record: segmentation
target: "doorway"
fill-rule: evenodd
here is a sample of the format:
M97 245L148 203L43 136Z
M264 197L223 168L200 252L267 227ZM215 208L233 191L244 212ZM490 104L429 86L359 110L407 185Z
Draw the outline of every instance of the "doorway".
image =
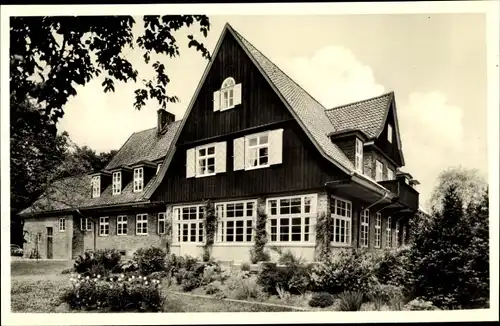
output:
M47 259L52 259L53 257L53 228L51 227L47 227Z

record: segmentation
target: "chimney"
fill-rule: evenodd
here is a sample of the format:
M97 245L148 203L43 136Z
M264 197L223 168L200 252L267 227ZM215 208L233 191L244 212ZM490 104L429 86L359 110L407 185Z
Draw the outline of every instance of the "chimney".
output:
M158 135L165 126L170 124L175 121L175 115L161 108L157 112L157 129Z

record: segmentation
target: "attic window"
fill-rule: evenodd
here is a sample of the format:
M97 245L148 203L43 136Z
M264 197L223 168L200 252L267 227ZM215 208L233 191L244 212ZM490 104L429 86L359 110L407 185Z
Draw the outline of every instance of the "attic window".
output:
M391 124L388 124L387 129L387 135L389 143L392 143L393 137L393 129Z
M92 178L92 183L91 181L92 189L92 198L95 198L100 197L100 176L95 176L93 177Z
M112 181L112 185L113 195L117 195L121 194L122 181L121 178L121 172L114 172L113 174Z
M214 108L213 106L214 111L222 111L227 110L233 108L237 105L241 104L241 83L236 85L234 78L228 76L223 82L220 90L214 92L214 99L213 97L214 104Z
M139 168L134 169L134 192L141 192L143 189L144 177L143 168L141 167Z
M358 172L363 173L363 142L358 138L356 138L355 149L355 167Z

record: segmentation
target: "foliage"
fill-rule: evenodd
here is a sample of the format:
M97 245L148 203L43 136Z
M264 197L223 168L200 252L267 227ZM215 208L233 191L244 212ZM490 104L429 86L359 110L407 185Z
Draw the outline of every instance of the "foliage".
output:
M217 296L220 298L231 298L240 300L255 299L260 300L264 299L266 295L261 287L258 283L255 277L251 276L248 272L239 270L231 270L229 275L222 283L221 293Z
M245 262L246 263L242 263L240 267L241 270L244 271L250 271L251 269L251 268L250 264Z
M438 310L438 308L434 306L432 302L423 300L417 298L407 303L403 308L403 310L409 310L413 311L418 310L418 311L427 310Z
M257 211L256 224L254 229L255 233L254 247L250 251L250 259L253 264L260 262L266 262L270 260L270 255L265 249L267 241L267 234L266 229L267 215L265 209L265 202L263 198L259 198L257 201Z
M139 270L139 266L137 262L135 260L131 259L128 260L123 262L122 262L119 269L124 272L134 272Z
M141 248L137 250L134 254L133 259L137 264L142 275L148 275L154 272L163 271L165 267L165 260L166 252L161 248L152 246L148 248Z
M339 307L340 311L359 311L363 302L363 292L359 291L345 291L339 294Z
M373 289L377 282L374 272L375 267L372 257L364 251L353 249L341 250L338 254L331 256L327 259L313 267L311 274L311 280L313 288L319 291L324 291L335 294L345 291L362 291L369 292Z
M215 211L214 205L211 200L206 200L204 206L204 226L205 230L206 240L204 247L203 256L203 261L209 261L211 254L211 249L213 245L215 240L215 236L217 225L217 221L218 217Z
M134 107L139 109L145 105L145 100L156 99L161 108L165 108L168 102L177 102L177 97L167 95L167 87L170 81L166 73L166 67L158 60L151 63L156 75L148 81L139 77L139 73L127 59L123 52L138 48L142 50L145 63L150 64L152 56L161 55L176 57L180 55L178 42L174 36L175 32L197 24L201 33L206 37L210 27L209 18L203 15L156 15L143 17L143 28L142 35L133 35L135 20L130 16L109 16L105 17L79 16L61 16L11 17L10 22L10 92L18 99L32 98L44 106L44 115L56 122L64 115L63 108L70 97L76 95L76 87L85 85L94 79L101 77L104 92L114 91L116 82L142 81L143 87L136 90ZM205 58L210 59L210 54L203 44L198 42L190 33L188 47L195 47Z
M464 211L460 193L455 186L451 185L446 191L444 197L443 212L434 215L430 224L425 229L420 230L414 241L409 257L412 267L414 296L432 302L437 306L453 309L476 308L486 306L489 295L489 278L488 191L484 193L482 203L469 205Z
M320 212L322 213L318 214L316 228L316 252L317 260L322 261L328 258L331 254L331 247L330 243L332 226L331 225L331 219L327 217L327 216L324 212Z
M112 311L160 311L165 299L161 293L160 288L160 281L156 279L140 278L133 277L127 278L123 275L113 278L101 278L99 274L94 278L78 276L74 278L69 279L73 287L64 294L63 299L69 304L72 309L80 309L93 310L108 309Z
M85 276L96 274L107 275L110 271L118 270L120 266L121 254L115 249L100 249L95 252L89 251L85 252L84 254L79 256L75 259L74 268L76 272Z
M75 269L73 268L65 268L67 269L63 269L61 272L61 274L64 274L62 275L67 274L74 273L75 271Z
M190 270L194 269L195 266L199 264L198 260L194 257L188 255L182 256L176 256L175 254L171 254L166 257L165 262L165 270L170 272L172 276L173 275L175 274L181 269Z
M409 259L410 249L409 247L401 247L397 249L385 251L377 261L375 267L375 275L380 283L390 285L397 287L403 287L408 288L411 283L411 268Z
M375 305L378 310L384 304L390 305L393 300L403 301L407 299L406 298L403 293L403 288L399 286L390 285L377 283L370 292L365 292L366 295L364 299L368 299Z
M335 301L335 297L329 293L327 292L316 292L315 294L314 292L309 302L309 306L314 307L318 307L323 308L328 307L333 305Z
M219 281L214 281L214 282L207 284L205 288L205 293L208 295L214 295L222 292L222 283Z

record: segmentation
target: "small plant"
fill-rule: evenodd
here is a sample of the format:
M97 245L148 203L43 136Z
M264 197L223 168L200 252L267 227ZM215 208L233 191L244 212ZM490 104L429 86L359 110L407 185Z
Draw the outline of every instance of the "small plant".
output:
M137 264L142 275L148 275L154 272L163 271L165 267L165 260L166 252L161 248L155 246L147 248L141 248L137 250L134 254L134 260Z
M417 298L407 303L403 308L403 310L419 311L426 310L438 310L438 308L434 306L432 302L423 300Z
M240 267L241 270L244 271L249 271L247 272L251 271L251 267L250 264L245 262L246 263L242 263Z
M340 306L339 304L340 311L359 311L363 302L363 293L359 291L344 291L346 292L342 292L339 296L340 302Z
M67 269L63 269L61 272L61 274L64 274L62 275L67 274L73 273L75 272L74 268L65 268Z
M329 293L325 292L316 292L318 293L313 293L313 294L309 302L309 306L313 307L317 307L324 308L331 306L334 304L335 300L334 296Z
M215 282L208 284L205 288L205 293L208 295L214 295L221 292L222 284L220 281L215 281Z
M279 285L277 285L276 288L276 292L277 292L280 299L281 300L285 302L287 302L289 301L291 296L289 292L284 289L284 288Z

